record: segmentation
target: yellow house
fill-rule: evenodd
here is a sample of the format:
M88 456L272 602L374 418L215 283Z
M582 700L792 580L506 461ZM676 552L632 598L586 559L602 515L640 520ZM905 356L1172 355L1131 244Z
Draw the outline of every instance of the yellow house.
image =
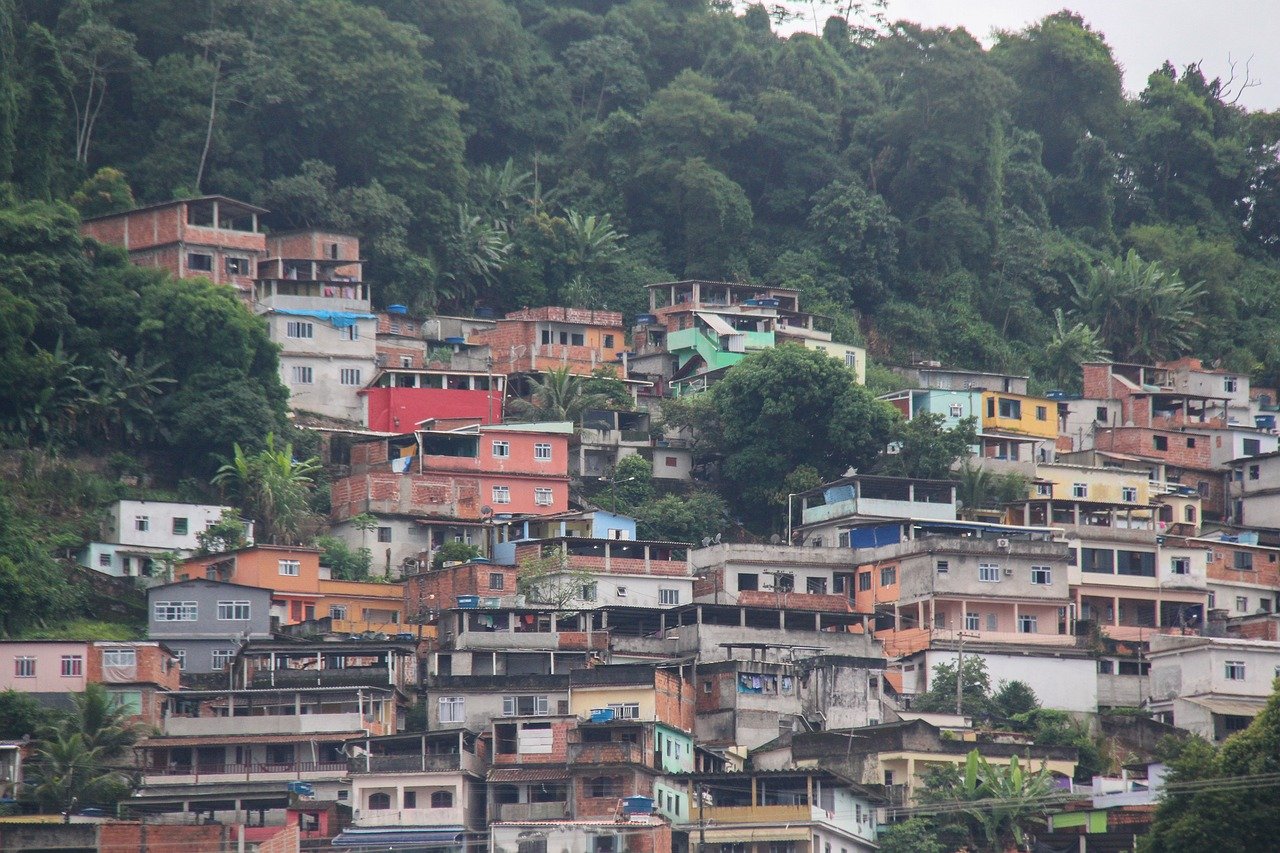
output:
M981 428L983 432L1010 433L1043 439L1055 439L1058 434L1057 401L1049 399L1005 392L983 391L982 399Z
M403 583L377 583L327 579L321 578L318 583L320 596L316 608L316 616L331 618L331 630L336 633L355 633L374 632L394 634L409 630L406 625Z
M804 339L802 342L805 348L825 353L841 362L855 373L857 383L865 386L866 376L867 354L864 348L851 345L822 340Z
M1148 475L1141 472L1064 464L1041 464L1036 466L1036 480L1028 497L1066 501L1086 501L1094 503L1111 503L1146 507L1150 504L1151 493Z

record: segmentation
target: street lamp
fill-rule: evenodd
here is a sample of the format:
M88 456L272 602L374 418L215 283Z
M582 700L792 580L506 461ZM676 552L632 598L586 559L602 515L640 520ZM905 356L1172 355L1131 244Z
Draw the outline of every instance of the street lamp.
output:
M618 508L616 497L616 484L630 482L636 480L635 476L625 477L621 479L602 477L597 478L602 482L606 482L610 484L612 512L616 513Z

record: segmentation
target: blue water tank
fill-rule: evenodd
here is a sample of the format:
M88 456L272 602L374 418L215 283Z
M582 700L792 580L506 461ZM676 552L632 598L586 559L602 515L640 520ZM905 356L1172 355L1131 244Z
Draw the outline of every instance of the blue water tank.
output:
M464 337L453 336L444 338L444 342L450 344L456 344L460 345L466 343L466 339Z
M656 315L647 313L643 314L638 314L635 319L635 323L638 325L652 325L658 322Z
M486 319L490 319L494 317L495 313L493 309L489 307L477 307L474 312L476 318Z
M590 721L593 723L607 723L613 721L615 714L614 709L604 708L602 709L593 709L590 714Z
M622 802L624 814L649 814L653 812L654 806L654 800L652 797L640 796L631 796L623 798Z
M408 315L408 310L407 306L399 304L394 304L386 306L386 310L389 314Z
M479 596L475 595L461 595L457 597L457 607L463 609L474 609L478 607L479 601Z

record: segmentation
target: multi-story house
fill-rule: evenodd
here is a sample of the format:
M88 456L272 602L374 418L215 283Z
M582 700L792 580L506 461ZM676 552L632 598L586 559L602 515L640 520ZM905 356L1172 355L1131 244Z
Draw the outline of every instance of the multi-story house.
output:
M24 641L0 641L0 690L13 690L27 694L49 706L62 709L70 708L72 694L83 692L89 684L101 684L132 720L148 726L158 725L162 717L160 694L179 687L179 661L165 645L152 641L120 642L105 641L28 640Z
M1280 677L1280 642L1221 637L1160 636L1152 639L1150 649L1150 709L1159 719L1214 741L1220 741L1245 728L1262 709L1273 692L1275 678Z
M82 225L82 234L100 242L123 247L128 253L131 262L141 266L160 268L180 278L203 277L232 286L246 299L250 298L258 263L267 253L267 241L258 221L267 210L222 196L211 195L150 205L123 212L87 218Z
M438 427L501 423L504 407L506 377L502 375L437 368L403 367L388 366L379 369L368 386L358 392L365 402L365 426L374 431L400 434L420 428L425 422L432 421Z
M568 423L485 425L455 430L429 430L352 445L349 474L331 484L333 532L358 548L365 535L349 521L355 514L370 513L378 517L378 550L389 551L392 569L398 569L410 561L415 568L422 553L429 555L448 541L470 541L487 554L491 551L488 533L494 522L515 515L553 515L568 511L568 442L574 428Z
M336 633L359 633L368 632L397 633L405 622L403 588L400 584L347 581L332 579L328 568L320 566L320 550L291 546L257 545L246 549L189 558L175 570L179 580L202 578L271 590L271 616L277 626L286 627L327 618L329 629Z
M352 822L332 843L338 847L420 847L465 853L485 843L486 818L484 781L488 766L486 743L473 732L462 728L443 731L415 732L365 737L346 744L351 788Z
M1193 357L1184 357L1180 359L1160 363L1160 367L1166 371L1168 384L1176 391L1208 398L1222 399L1225 403L1228 423L1255 427L1256 404L1251 400L1250 378L1248 374L1213 368L1206 368L1201 360Z
M396 733L418 677L414 644L393 642L291 643L249 642L231 662L228 673L208 676L206 688L168 692L161 733L137 742L142 786L136 798L138 805L150 811L207 812L217 816L249 810L259 812L259 823L283 823L290 801L289 782L307 782L318 800L349 802L348 763L342 746L352 739Z
M911 697L928 692L938 665L944 663L954 667L958 655L979 658L984 662L992 684L1018 680L1031 687L1043 707L1079 713L1097 713L1102 684L1097 660L1091 651L1076 645L1048 645L1041 643L1021 645L966 638L962 650L957 640L935 637L928 648L901 657L892 666L891 677L899 682L901 695L909 709Z
M220 672L244 641L271 639L272 624L271 605L273 593L270 589L197 578L152 587L147 591L148 637L164 643L175 655L182 672L196 674Z
M224 513L234 511L229 507L161 501L121 500L111 506L101 528L102 541L89 543L80 553L79 562L89 568L118 577L138 577L164 579L160 574L157 558L185 556L192 554L201 546L197 536L221 520ZM253 523L244 521L246 541L252 542Z
M1239 458L1229 463L1226 481L1226 520L1237 526L1256 530L1280 528L1280 450L1245 458Z
M484 372L491 368L488 344L468 344L468 338L478 332L489 332L496 328L496 322L490 318L453 317L438 315L423 317L413 316L403 305L390 305L376 313L378 318L377 335L378 367L383 368L418 369L435 366L466 372Z
M1187 540L1188 547L1203 547L1207 556L1208 609L1221 611L1230 619L1241 619L1247 616L1280 613L1280 549L1258 545L1256 536L1248 533L1220 534Z
M1122 426L1130 426L1161 430L1173 430L1208 423L1227 424L1229 407L1232 397L1230 393L1196 393L1189 390L1185 381L1179 388L1169 367L1107 362L1086 362L1081 365L1083 374L1083 400L1115 401L1119 412L1107 421Z
M627 813L626 809L632 802L623 802L622 814L608 819L501 821L490 825L490 852L495 853L526 853L530 850L553 850L559 853L670 853L673 849L673 834L671 826L665 821L646 812ZM643 808L645 804L641 799L634 808Z
M991 391L1019 395L1027 395L1029 376L977 371L963 368L945 367L938 362L921 362L908 366L896 366L889 369L906 379L912 388L957 391Z
M983 458L1015 461L1032 458L1039 462L1050 461L1053 457L1060 422L1058 400L1008 392L984 390L981 394L981 410L978 414L980 454Z
M1103 427L1095 431L1094 448L1098 451L1141 460L1150 465L1159 465L1167 482L1194 489L1201 496L1204 513L1210 518L1222 518L1226 507L1225 484L1225 469L1213 464L1211 457L1213 441L1209 431L1193 432L1186 429L1166 429L1138 426Z
M831 546L859 548L899 542L901 534L899 520L925 520L939 522L954 522L957 516L956 483L951 480L931 480L863 475L853 475L825 484L819 488L788 496L789 534L792 542L813 546ZM892 523L866 525L861 522L878 520ZM792 533L791 519L799 522Z
M477 329L466 338L467 345L488 345L494 371L502 374L539 373L566 367L574 374L589 375L599 368L614 364L627 349L621 313L614 311L548 306L508 313L505 317L497 320L494 329Z
M696 601L794 609L846 610L853 597L854 562L851 550L835 546L834 542L829 545L812 545L801 548L778 545L760 545L737 543L714 544L693 550L690 555L694 576Z
M285 234L271 239L271 256L259 263L254 289L254 310L266 318L270 338L280 346L281 381L290 391L290 405L294 409L357 423L365 422L364 402L358 393L372 380L376 370L376 318L371 312L369 290L360 277L359 243L354 237L311 232Z
M688 831L689 850L699 853L726 853L733 850L749 853L825 853L836 850L870 853L878 849L876 812L886 800L869 789L822 769L772 769L743 772L686 774L680 777L692 806L681 828Z
M537 581L530 583L526 593L529 603L586 608L618 604L640 607L672 607L692 601L695 582L689 560L689 546L685 543L659 542L624 539L596 539L568 536L550 539L503 543L494 554L495 563L517 566L517 573L537 572Z

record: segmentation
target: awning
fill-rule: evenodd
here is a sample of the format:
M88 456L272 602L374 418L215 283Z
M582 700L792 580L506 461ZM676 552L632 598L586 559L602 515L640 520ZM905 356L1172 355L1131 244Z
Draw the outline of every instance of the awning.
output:
M714 314L700 312L696 312L696 316L704 322L718 335L733 335L741 333L720 317Z
M299 734L259 734L184 736L156 737L139 740L134 746L140 749L195 746L231 746L250 743L305 743L313 741L322 743L341 742L365 737L365 732L351 731L353 732L323 732ZM263 718L245 717L246 725Z
M300 316L323 320L329 323L335 328L346 328L355 326L358 320L369 320L376 319L375 315L367 313L334 311L306 309L294 309L274 308L271 312L289 316Z
M1263 710L1268 700L1264 698L1253 700L1210 697L1180 697L1185 701L1207 709L1212 713L1221 715L1251 717L1255 716Z
M464 828L460 827L435 827L433 828L384 828L368 829L348 828L333 839L332 845L336 847L359 848L401 849L427 847L452 848L465 844Z
M801 841L808 840L811 834L808 828L790 826L788 827L750 827L717 829L711 828L705 829L705 843L744 843L756 841ZM700 830L699 835L703 834Z

